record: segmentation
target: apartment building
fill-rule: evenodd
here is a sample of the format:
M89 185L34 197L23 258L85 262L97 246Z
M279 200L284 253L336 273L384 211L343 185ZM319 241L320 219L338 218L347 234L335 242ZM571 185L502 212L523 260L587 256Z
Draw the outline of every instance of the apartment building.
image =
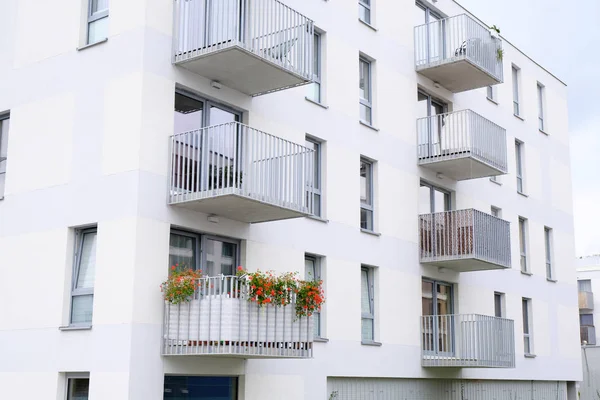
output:
M121 1L95 0L5 0L0 3L0 203L0 384L7 399L220 399L448 399L574 399L582 371L578 334L566 85L489 27L452 0L350 1L298 0L139 0ZM234 276L238 264L250 271L298 272L301 277L322 279L326 302L318 314L298 319L276 306L257 307L246 299L242 280ZM165 304L159 286L178 263L203 271L206 277L188 303Z

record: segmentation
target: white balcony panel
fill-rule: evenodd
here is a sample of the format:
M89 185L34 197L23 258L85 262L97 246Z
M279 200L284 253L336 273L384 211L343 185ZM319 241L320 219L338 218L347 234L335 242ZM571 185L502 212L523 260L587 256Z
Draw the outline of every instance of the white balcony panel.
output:
M313 60L314 30L313 21L277 0L175 0L174 13L173 63L226 86L250 95L257 95L288 88L311 82L313 78Z
M503 64L498 52L503 47L500 39L492 36L487 28L468 15L463 14L415 27L415 55L416 71L444 87L454 93L495 85L503 82Z

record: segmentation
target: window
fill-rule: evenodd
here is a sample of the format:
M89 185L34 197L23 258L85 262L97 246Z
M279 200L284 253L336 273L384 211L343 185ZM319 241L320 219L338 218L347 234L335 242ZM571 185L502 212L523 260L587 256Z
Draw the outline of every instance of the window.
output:
M310 196L312 196L313 206L313 215L320 217L322 216L322 143L316 139L310 137L306 137L305 142L305 146L313 150L314 150L314 183L313 187L308 194L310 202Z
M84 374L67 374L67 391L66 400L87 400L89 397L89 374Z
M322 280L321 257L310 255L305 255L305 280L310 281L318 281ZM313 312L314 330L314 337L320 338L322 334L321 323L321 312Z
M359 0L359 19L364 22L368 24L371 24L371 0Z
M591 345L596 345L596 336L595 331L593 314L580 314L580 339L582 344Z
M313 55L313 83L307 86L309 91L307 97L311 100L318 103L322 103L322 86L321 82L322 76L322 34L318 32L314 32Z
M447 119L446 113L448 108L447 104L420 90L417 93L417 99L418 117L417 121L418 141L418 155L420 159L434 157L442 156L442 149L448 144L442 144L442 136L448 135L446 123Z
M189 93L178 90L175 94L174 123L174 134L198 130L205 127L234 122L241 122L241 113L223 105L215 103ZM223 140L234 142L234 138L228 138Z
M522 298L523 327L524 341L524 352L527 356L533 354L532 331L532 327L531 318L532 312L531 299L526 298Z
M452 355L454 348L454 335L452 319L453 309L453 289L451 284L434 280L422 279L422 324L423 334L422 341L423 351L428 353Z
M515 143L516 170L517 184L517 191L522 194L524 193L523 160L523 149L524 145L523 142L516 140Z
M427 214L447 211L451 210L451 197L450 192L422 181L420 184L419 199L419 214Z
M551 280L555 279L554 275L554 271L552 261L552 229L544 226L544 237L545 247L546 269L547 279Z
M495 175L489 178L490 180L491 181L496 183L500 183L499 176Z
M583 326L594 326L594 323L593 314L580 314L580 325Z
M496 103L497 102L496 97L496 90L495 86L487 86L487 99L488 99Z
M501 318L505 318L505 293L495 292L494 295L494 303L495 317Z
M512 72L513 94L513 109L514 115L519 116L520 116L519 92L519 68L513 65L512 68Z
M501 218L501 209L497 207L493 206L491 206L491 215L498 218Z
M539 129L542 133L545 129L544 118L544 95L545 89L543 85L537 82L538 109Z
M529 273L527 258L527 221L525 218L519 217L518 224L519 234L520 256L520 264L522 272Z
M92 44L103 40L107 38L108 34L108 0L89 0L89 8L87 22L87 44Z
M361 309L362 317L361 322L362 342L374 342L375 338L374 333L374 289L373 276L374 278L373 268L363 266L361 269Z
M373 163L369 160L361 158L360 163L360 203L361 201L360 219L361 229L370 231L374 231L374 213L373 190Z
M10 120L9 118L9 114L0 114L0 199L4 198L5 179L7 159L8 136L9 124Z
M207 235L202 235L176 230L172 230L170 235L169 254L169 267L177 265L179 269L191 268L195 270L200 269L207 275L213 277L222 274L228 276L235 275L235 269L238 264L239 255L238 257L239 241Z
M359 57L359 94L360 116L360 120L368 125L372 125L372 62L363 57Z
M578 291L581 292L592 292L591 281L591 280L587 279L589 280L578 280Z
M91 325L93 309L93 299L96 263L97 228L76 231L76 242L75 263L73 273L70 324L74 326Z
M238 377L214 376L182 376L166 375L164 381L164 400L236 400L238 397Z

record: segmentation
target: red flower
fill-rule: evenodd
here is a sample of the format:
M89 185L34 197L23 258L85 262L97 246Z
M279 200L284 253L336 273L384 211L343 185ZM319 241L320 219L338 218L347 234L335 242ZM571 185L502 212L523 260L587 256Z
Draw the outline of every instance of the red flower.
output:
M171 269L172 270L174 271L176 268L176 266L172 266Z
M238 266L237 269L239 271L243 271L243 267L242 266Z

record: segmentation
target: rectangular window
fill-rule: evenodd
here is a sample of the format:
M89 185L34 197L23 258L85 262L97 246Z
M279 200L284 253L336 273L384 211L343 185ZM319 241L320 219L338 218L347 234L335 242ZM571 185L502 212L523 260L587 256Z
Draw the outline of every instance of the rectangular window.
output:
M540 132L545 130L544 117L544 94L545 90L544 86L539 83L537 85L538 107L539 128Z
M322 281L321 257L310 255L305 255L305 280L310 281ZM314 329L314 337L320 338L322 334L321 325L321 314L322 313L318 312L313 313Z
M521 271L524 272L529 273L527 258L527 221L525 218L519 217L518 224L519 234L520 256L520 261Z
M87 400L89 397L89 374L67 374L67 391L66 400Z
M516 140L515 143L516 170L517 184L517 191L520 193L524 193L524 182L523 171L524 173L523 164L523 149L524 145L522 141Z
M591 281L591 280L587 279L589 280L578 280L578 291L581 292L592 292Z
M108 4L108 0L89 0L89 5L87 23L87 44L92 44L106 39L108 35L108 15L109 11Z
M0 117L0 200L4 197L5 180L7 159L8 137L9 123L10 123L9 114L2 114Z
M372 125L372 63L364 57L359 57L359 94L360 116L360 120L369 125Z
M361 269L361 309L362 317L361 322L362 342L374 342L375 339L374 334L374 297L373 268L363 266Z
M552 229L544 226L544 235L545 249L546 269L547 279L551 280L555 280L554 274L554 270L552 262Z
M314 150L314 174L313 187L307 194L310 202L310 196L312 196L313 206L313 214L318 217L322 217L322 143L316 139L310 137L306 137L305 142L305 146L313 150Z
M494 102L497 102L496 97L496 90L494 86L487 86L487 98L490 100Z
M593 314L580 314L580 325L583 326L594 326L594 323Z
M495 292L494 295L494 303L495 317L501 318L505 318L505 293Z
M92 321L94 287L96 263L97 229L94 228L76 231L76 240L75 263L73 271L70 325L91 325Z
M532 315L531 299L526 298L522 298L523 327L524 341L524 352L526 355L533 354L532 331L531 315Z
M498 218L501 218L501 209L497 207L493 206L491 206L491 215Z
M442 212L451 210L451 193L443 189L432 185L421 180L419 192L419 214L426 214Z
M371 24L371 0L359 0L359 19L364 22L368 24Z
M235 240L208 235L201 235L183 231L176 230L172 230L170 234L169 253L169 267L175 266L180 270L189 268L194 270L201 269L205 275L213 277L221 274L227 276L235 275L235 269L238 264L238 256L239 242Z
M322 86L321 82L322 76L322 34L317 32L314 33L313 54L313 83L308 86L308 98L318 103L322 103Z
M515 66L513 64L512 69L512 73L513 95L513 104L514 110L513 108L514 115L519 116L520 116L519 92L519 69Z
M238 399L238 378L225 376L183 376L165 375L164 380L164 400L234 400Z
M372 231L374 230L374 221L373 182L373 164L371 161L361 158L360 163L360 219L361 229Z
M437 354L449 356L454 353L455 335L452 321L453 317L453 288L451 284L427 279L422 279L422 344L424 352L430 354Z

